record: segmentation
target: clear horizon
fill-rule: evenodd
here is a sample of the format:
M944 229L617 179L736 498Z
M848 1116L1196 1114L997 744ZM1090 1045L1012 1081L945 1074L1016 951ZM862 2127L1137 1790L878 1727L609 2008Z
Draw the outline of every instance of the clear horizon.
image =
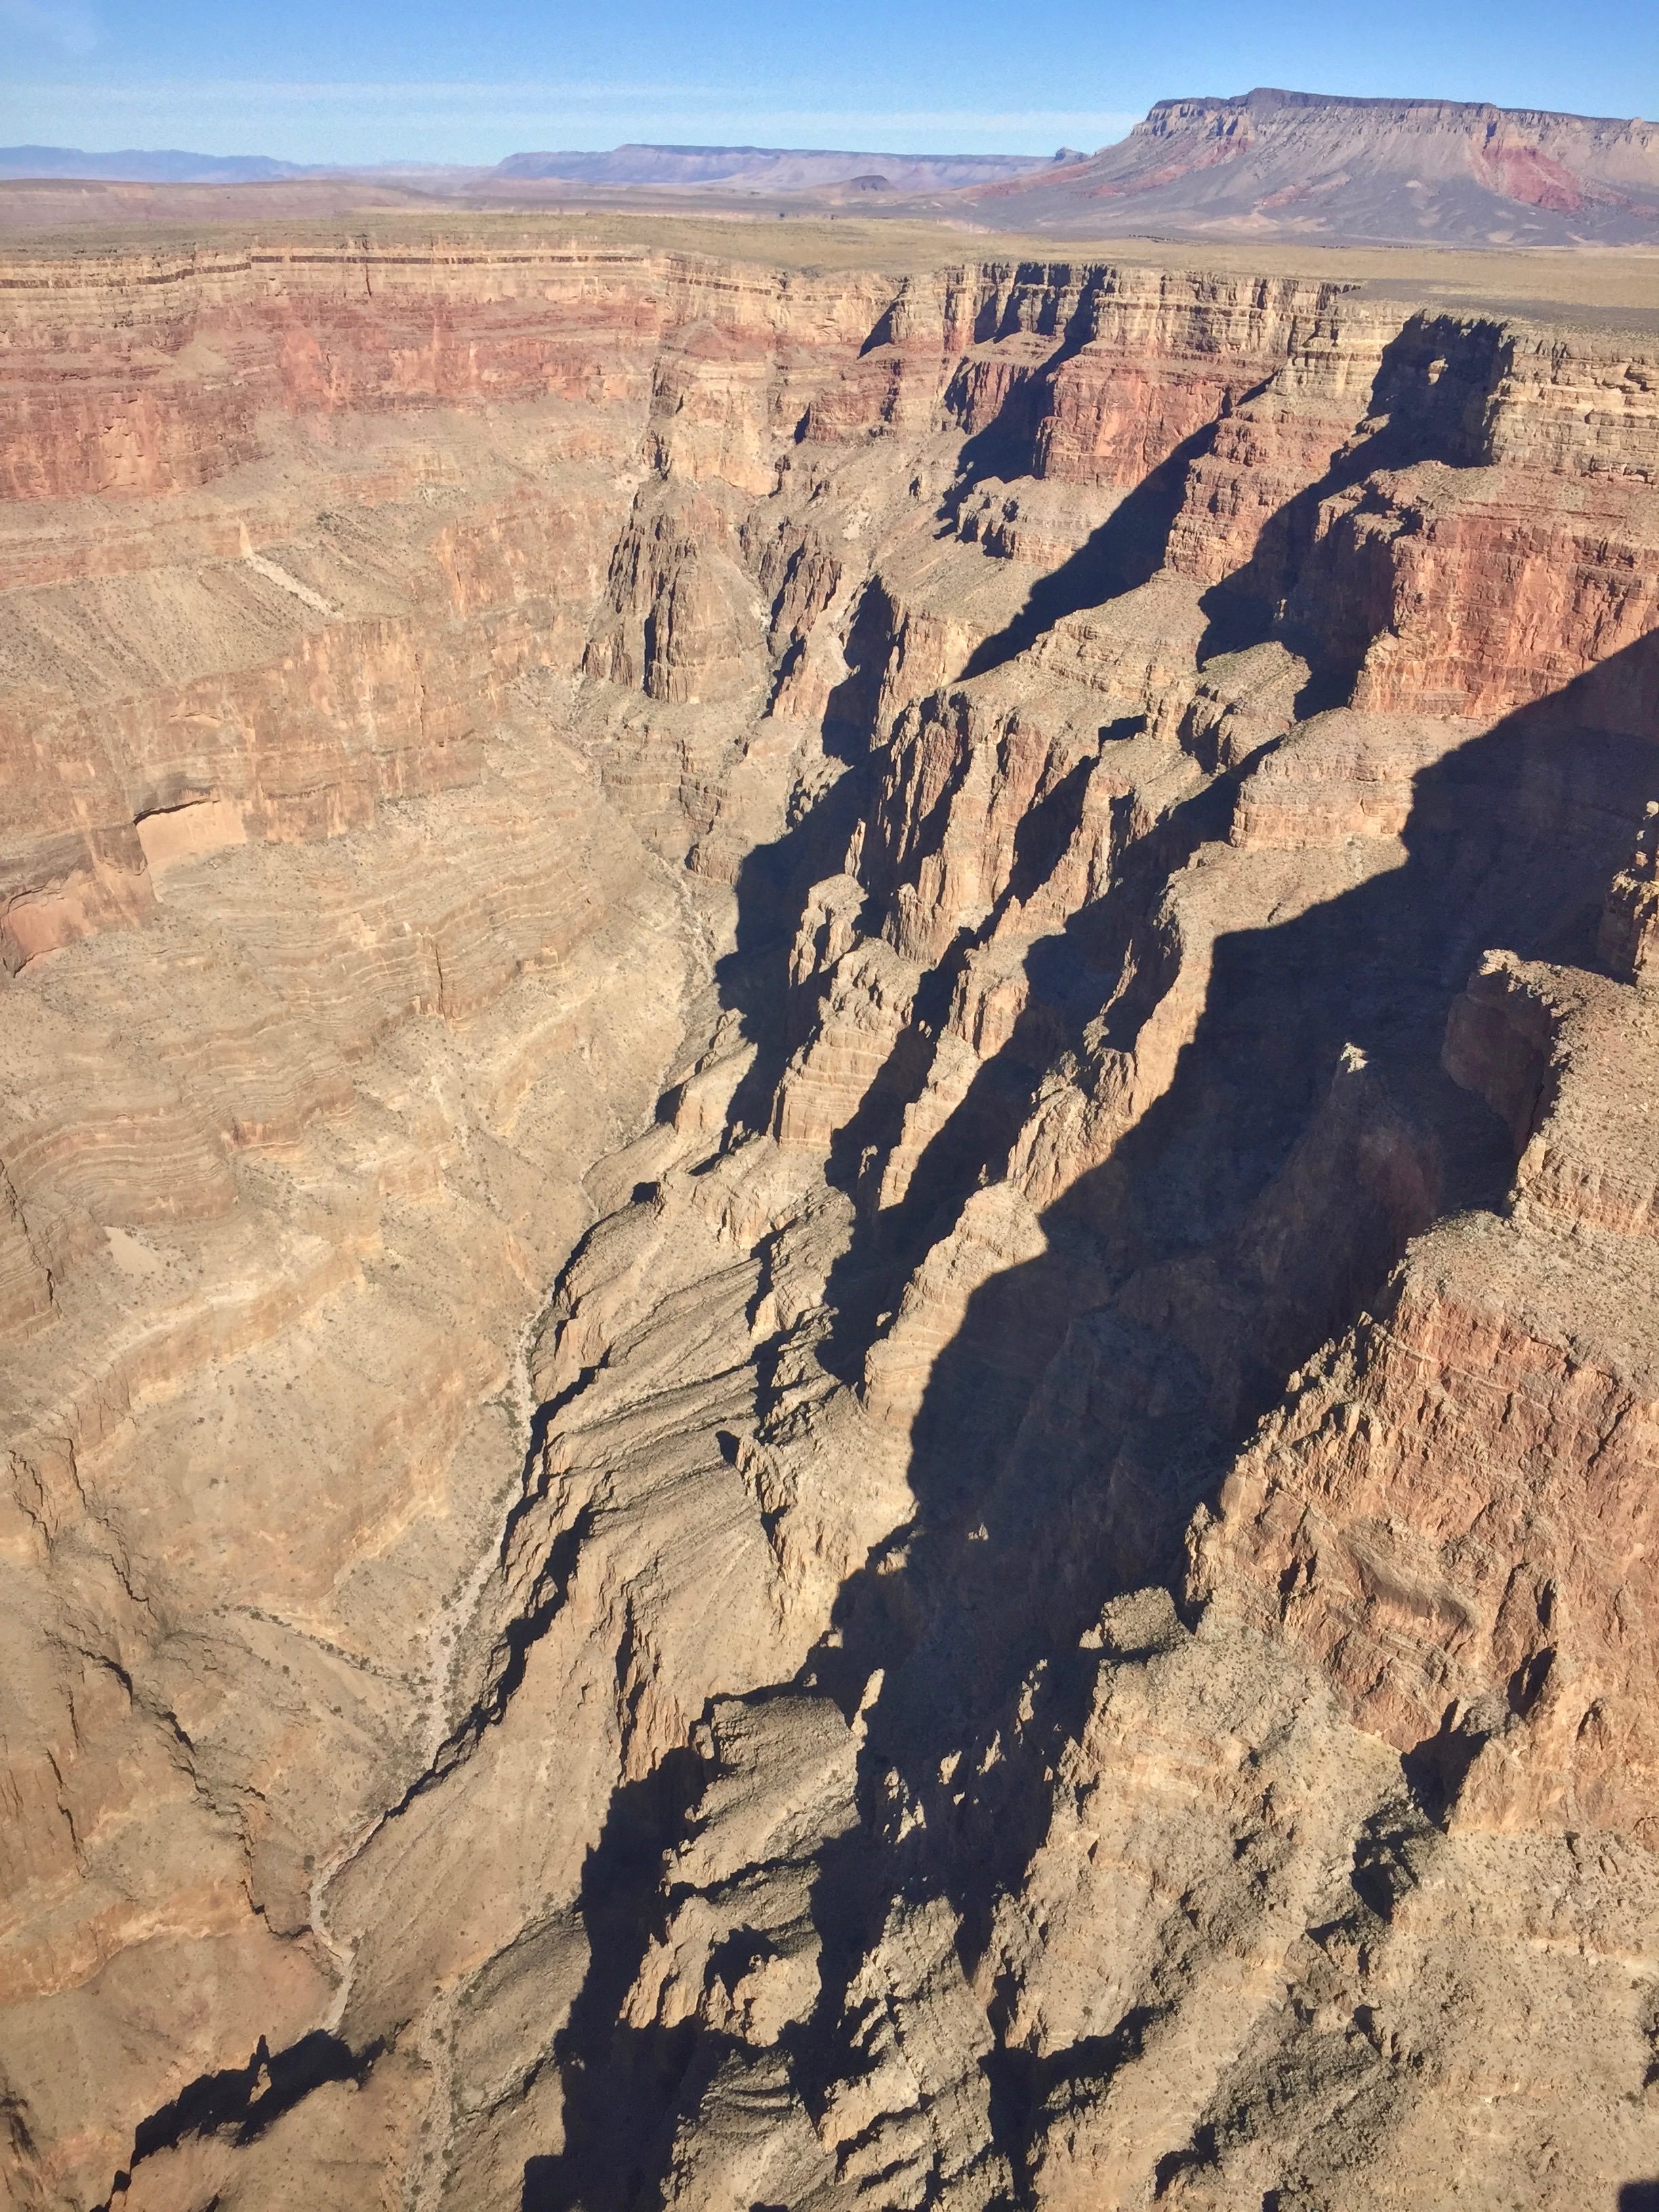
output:
M760 0L672 9L638 0L556 8L515 0L482 0L464 19L429 0L330 6L307 0L260 15L215 0L0 0L0 143L269 155L298 163L493 162L517 150L605 149L626 142L841 148L898 153L1050 153L1062 143L1089 149L1118 139L1158 97L1243 92L1259 83L1329 94L1444 97L1620 117L1659 112L1659 9L1613 45L1584 39L1582 12L1547 0L1476 0L1462 9L1404 0L1386 18L1341 1L1267 0L1249 10L1217 0L1176 0L1160 11L1131 11L1055 0L1036 24L997 4L805 0L787 15Z

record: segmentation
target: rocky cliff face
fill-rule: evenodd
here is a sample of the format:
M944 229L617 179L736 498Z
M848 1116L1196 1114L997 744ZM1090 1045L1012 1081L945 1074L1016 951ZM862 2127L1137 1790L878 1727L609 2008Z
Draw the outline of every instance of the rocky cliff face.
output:
M1122 143L1058 167L979 188L975 195L1021 228L1033 222L1072 235L1107 235L1149 222L1196 235L1363 240L1399 243L1649 246L1659 244L1659 124L1430 99L1360 99L1259 88L1237 97L1160 100Z
M17 263L5 283L0 1274L8 1442L1 2168L21 2207L793 2207L1592 2205L1659 2173L1655 1253L1652 967L1659 364L1620 341L1360 305L1316 285L1050 265L836 278L536 242L419 253L373 243Z

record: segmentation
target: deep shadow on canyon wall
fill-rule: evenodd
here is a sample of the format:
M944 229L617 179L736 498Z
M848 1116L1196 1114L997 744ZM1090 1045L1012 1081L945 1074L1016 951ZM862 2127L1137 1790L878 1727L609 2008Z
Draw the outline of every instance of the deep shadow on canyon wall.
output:
M1386 1303L1388 1278L1409 1238L1450 1212L1501 1204L1514 1161L1509 1132L1439 1067L1448 1009L1484 950L1591 966L1601 901L1659 777L1659 632L1450 752L1416 777L1401 864L1285 922L1218 939L1203 1012L1167 1090L1107 1158L1042 1214L1046 1250L986 1281L932 1369L911 1440L912 1520L842 1587L830 1637L802 1673L852 1712L877 1668L884 1674L860 1765L863 1822L823 1855L814 1905L824 1983L815 2015L789 2036L796 2079L822 2087L848 2064L837 2030L847 1984L895 1898L945 1894L959 1916L964 1966L983 1950L997 1894L1019 1877L1048 1817L1041 1771L1081 1722L1095 1668L1076 1643L1111 1598L1153 1582L1179 1591L1182 1532L1294 1369L1368 1307ZM723 2036L619 2027L617 1999L659 1923L659 1856L679 1834L696 1787L678 1771L647 1807L634 1784L589 1863L588 1905L619 1954L597 1964L560 2049L569 2081L565 2151L526 2166L525 2212L632 2212L657 2202L674 2123L731 2048ZM862 1354L873 1312L988 1170L1014 1120L969 1097L933 1146L950 1169L903 1230L866 1213L838 1273L863 1322L842 1358ZM1045 1036L1104 1003L1145 921L1117 890L1027 954L1035 1019ZM752 924L741 1004L754 1018L781 973L772 934L809 839L799 828L750 879L765 886L765 928ZM941 1762L1003 1738L1019 1746L958 1803L940 1778ZM1029 1102L1036 1054L1018 1032L980 1080ZM891 1771L926 1815L896 1845L881 1840L882 1791ZM992 2101L1017 2173L1025 2109L1016 2075ZM1109 1043L1129 1048L1151 1004L1127 1000ZM1036 1667L1036 1727L1009 1726Z
M1048 1249L984 1284L932 1370L914 1433L909 1478L917 1504L899 1573L866 1571L845 1589L837 1611L849 1686L886 1668L870 1745L924 1788L945 1751L980 1737L1036 1657L1074 1638L1114 1595L1173 1573L1183 1525L1294 1370L1378 1296L1407 1240L1449 1212L1502 1203L1514 1157L1497 1115L1452 1084L1438 1065L1448 1010L1485 949L1590 966L1601 901L1659 772L1651 740L1632 732L1632 702L1659 696L1659 633L1421 771L1415 782L1403 864L1288 921L1218 939L1203 1012L1167 1090L1098 1167L1073 1183L1042 1218ZM1044 1403L1042 1373L1068 1334L1085 1407ZM1039 994L1058 957L1049 939L1027 962ZM1085 908L1066 933L1085 963L1095 914ZM988 1838L977 1838L969 1857L981 1869Z

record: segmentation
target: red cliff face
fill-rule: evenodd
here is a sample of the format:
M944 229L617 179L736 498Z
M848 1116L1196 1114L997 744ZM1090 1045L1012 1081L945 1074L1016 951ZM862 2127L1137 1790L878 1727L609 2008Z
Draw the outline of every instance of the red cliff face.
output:
M526 236L18 259L4 272L0 663L0 1343L5 1356L0 2171L24 2208L751 2205L1584 2205L1659 2171L1650 2070L1656 1950L1652 966L1659 367L1634 340L1368 304L1319 284L1079 264L973 264L897 279L586 247Z

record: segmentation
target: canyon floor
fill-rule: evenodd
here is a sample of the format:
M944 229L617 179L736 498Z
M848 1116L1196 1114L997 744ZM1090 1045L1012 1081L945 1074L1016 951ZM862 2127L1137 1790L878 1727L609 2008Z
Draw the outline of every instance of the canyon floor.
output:
M376 216L9 237L0 258L0 2181L19 2212L774 2212L1648 2207L1659 2199L1659 343L1647 258L1156 247L1073 258L898 225Z

